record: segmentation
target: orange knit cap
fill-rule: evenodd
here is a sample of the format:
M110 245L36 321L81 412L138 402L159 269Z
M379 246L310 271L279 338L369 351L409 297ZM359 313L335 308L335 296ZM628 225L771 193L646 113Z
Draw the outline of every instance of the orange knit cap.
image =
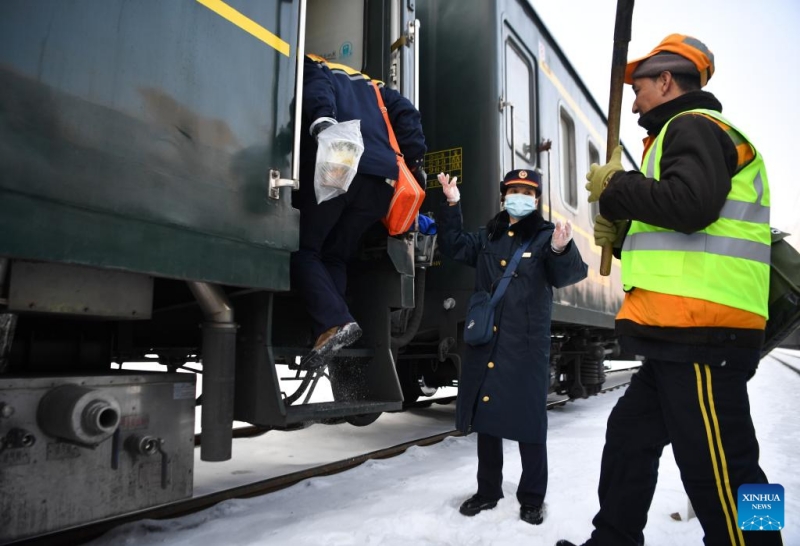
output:
M714 55L701 41L690 36L679 34L670 34L646 56L628 62L625 72L625 83L633 84L633 74L641 63L660 53L674 53L692 62L700 76L700 86L704 87L714 72Z

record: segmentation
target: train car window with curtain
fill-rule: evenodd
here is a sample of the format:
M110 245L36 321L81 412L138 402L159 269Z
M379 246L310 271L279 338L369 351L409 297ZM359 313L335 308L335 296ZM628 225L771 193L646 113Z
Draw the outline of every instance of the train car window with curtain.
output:
M515 152L529 163L532 163L531 151L532 133L531 105L532 101L532 71L530 65L520 51L511 41L507 41L505 55L506 59L505 76L506 100L513 104L513 126L509 110L507 110L506 121L506 136L509 146L512 141L512 127L514 131L514 140Z
M562 195L565 203L572 208L577 208L578 203L577 186L576 158L575 125L573 119L565 109L561 106L560 111L560 145L559 149L560 161L560 172Z

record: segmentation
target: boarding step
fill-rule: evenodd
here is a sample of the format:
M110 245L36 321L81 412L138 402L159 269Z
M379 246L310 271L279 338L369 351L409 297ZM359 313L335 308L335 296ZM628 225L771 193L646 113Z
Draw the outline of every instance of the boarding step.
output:
M346 417L351 416L377 413L398 411L402 409L402 402L370 401L345 401L314 403L291 406L287 408L286 424L294 424L302 422Z
M310 347L271 346L273 356L277 359L279 358L288 360L298 356L305 355L311 351ZM374 357L375 352L374 348L354 347L346 347L336 352L336 358L354 358L358 357L365 358L369 358Z

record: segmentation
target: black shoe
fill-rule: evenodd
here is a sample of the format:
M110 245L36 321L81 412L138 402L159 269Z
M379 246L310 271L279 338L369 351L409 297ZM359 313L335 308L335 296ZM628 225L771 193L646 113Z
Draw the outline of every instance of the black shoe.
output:
M300 365L300 369L311 370L325 366L333 355L344 347L350 345L360 338L362 334L362 330L356 322L351 322L337 328L332 329L322 334L313 348L308 354L301 358Z
M573 543L567 540L559 540L556 544L556 546L578 546Z
M459 510L462 515L469 516L473 516L484 510L493 509L497 504L497 500L484 497L478 494L477 493L462 503Z
M540 525L543 521L543 505L526 505L522 504L520 508L520 518L521 520L533 525Z

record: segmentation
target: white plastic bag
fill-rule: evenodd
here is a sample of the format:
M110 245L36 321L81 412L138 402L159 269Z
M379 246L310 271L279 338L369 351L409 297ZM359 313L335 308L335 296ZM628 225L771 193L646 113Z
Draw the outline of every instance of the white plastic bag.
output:
M318 204L342 194L347 191L356 173L360 159L364 149L363 141L360 130L360 120L353 120L333 125L319 133L314 182L316 198Z

